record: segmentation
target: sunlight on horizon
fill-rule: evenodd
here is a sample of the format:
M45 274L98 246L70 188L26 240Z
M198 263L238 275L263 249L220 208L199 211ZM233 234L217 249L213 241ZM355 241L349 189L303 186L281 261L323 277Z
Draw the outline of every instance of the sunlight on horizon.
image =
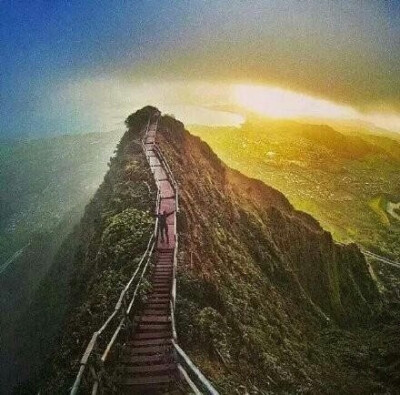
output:
M77 131L81 128L87 131L110 130L124 127L123 121L129 114L146 105L150 104L159 107L162 112L172 114L187 125L230 126L239 127L252 112L274 119L293 119L323 122L336 121L368 123L372 129L377 126L394 131L400 131L400 114L390 114L379 112L362 113L356 108L274 86L243 83L192 80L186 81L158 81L134 79L130 82L122 81L117 78L72 79L56 89L49 87L49 94L43 95L40 107L45 111L58 114L60 108L64 108L59 122L61 126L70 129L72 125ZM76 125L70 124L74 118Z
M286 119L297 118L306 116L313 117L343 119L348 119L356 117L358 115L356 111L350 107L339 105L332 102L287 90L281 88L255 85L240 84L235 86L234 91L234 96L237 104L245 108L275 119Z

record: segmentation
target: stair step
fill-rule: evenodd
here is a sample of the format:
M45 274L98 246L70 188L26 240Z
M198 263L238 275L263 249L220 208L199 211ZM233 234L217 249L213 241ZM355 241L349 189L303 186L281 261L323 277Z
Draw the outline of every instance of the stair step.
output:
M141 364L162 364L167 363L173 360L173 356L168 354L148 355L132 355L126 354L121 357L120 362L128 365Z
M173 271L174 270L170 269L165 270L161 268L153 271L153 277L157 277L172 278L172 275Z
M169 313L169 307L165 307L162 309L146 309L144 310L144 314L149 315L168 315Z
M165 315L160 316L152 315L148 315L136 316L134 320L142 323L168 323L172 320L170 320L170 316L165 314Z
M151 297L169 299L169 298L171 291L170 287L158 288L160 287L154 287L153 286L152 291L149 295L149 297Z
M169 302L166 302L162 303L146 303L145 308L148 309L155 310L159 310L168 309L170 305L170 303Z
M153 339L136 339L132 341L125 343L129 346L137 347L138 346L143 346L162 345L171 345L171 339L169 338L157 338Z
M167 292L167 293L154 292L150 294L149 295L147 301L150 302L157 302L164 303L169 301L170 300L169 296L171 295Z
M134 374L137 373L144 375L148 374L149 375L160 374L164 373L167 374L177 370L177 366L173 363L167 363L165 364L146 365L132 366L126 366L121 369L122 373Z
M170 294L167 292L168 293L163 293L156 292L149 294L147 301L151 303L164 303L169 302L170 298L169 299Z
M168 299L169 299L171 292L171 291L170 287L159 288L157 287L153 287L153 291L157 296L158 297L162 297Z
M130 377L124 378L121 380L121 384L124 385L128 386L145 385L150 385L165 384L170 383L176 381L176 377L172 375L158 375L156 376L150 376Z
M139 333L148 332L166 332L171 330L171 325L169 324L149 324L145 323L147 324L140 324L138 330Z
M152 287L151 293L148 294L148 298L154 298L169 299L171 291L170 287L165 288L167 289L160 289Z
M149 355L154 354L163 354L168 352L171 351L171 345L155 345L151 346L144 346L130 347L126 347L123 352L126 354L132 355L143 354Z
M170 299L165 297L161 298L148 299L147 302L149 304L170 304Z
M172 336L172 332L170 331L165 331L163 332L147 332L135 333L134 338L138 340L151 339L156 339L171 338Z

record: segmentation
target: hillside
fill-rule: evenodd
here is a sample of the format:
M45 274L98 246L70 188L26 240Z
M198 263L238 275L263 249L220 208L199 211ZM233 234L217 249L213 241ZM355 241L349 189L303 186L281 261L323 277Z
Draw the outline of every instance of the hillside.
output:
M114 149L119 136L115 132L88 134L15 142L1 142L0 149L0 284L2 295L0 302L0 320L2 324L1 349L1 380L4 386L8 381L7 377L14 368L12 364L2 363L9 359L20 339L15 335L42 281L47 274L64 240L79 221L86 205L97 189L107 168L107 162Z
M129 277L143 246L147 239L153 220L147 213L152 205L152 182L139 144L126 136L117 147L118 156L109 159L115 147L110 145L115 136L98 135L66 137L55 140L67 142L64 147L53 145L51 159L55 160L56 152L64 154L69 160L61 160L42 177L57 183L51 188L61 195L67 185L80 191L67 202L71 204L90 190L95 191L97 187L92 185L95 174L100 183L102 175L97 171L110 168L94 196L88 197L89 202L84 210L74 213L65 213L66 219L74 223L61 222L45 240L35 241L24 259L4 274L3 281L3 291L10 294L1 306L11 315L11 307L19 306L12 330L2 332L1 347L1 393L11 393L14 385L16 393L37 393L44 377L53 373L59 389L64 385L62 393L68 387L76 366L72 359L77 358L90 333L103 321L104 314L112 308L116 297ZM67 345L59 348L64 328ZM66 178L58 185L56 172ZM48 393L61 393L52 388ZM10 317L3 315L4 323ZM49 218L57 213L50 211ZM16 281L26 279L21 285ZM52 201L53 208L59 201ZM88 189L81 190L86 184ZM44 241L46 246L42 252ZM40 269L45 264L45 270Z
M390 380L379 372L375 365L385 364L384 357L391 353L390 342L395 340L394 323L377 330L375 318L381 302L377 287L370 273L369 266L355 244L345 246L334 243L330 234L322 229L314 218L295 209L281 193L257 180L248 178L229 168L213 153L208 145L188 133L180 122L164 116L161 124L160 147L168 158L180 188L181 203L180 230L181 234L180 269L178 284L178 331L181 335L180 339L191 352L196 361L218 386L222 393L230 393L241 386L251 390L292 391L346 393L377 391L383 390ZM381 330L390 332L392 337L379 337ZM380 353L376 353L376 344L381 346ZM373 337L375 346L369 343ZM390 344L382 345L385 340Z
M241 128L193 127L190 131L205 140L225 163L251 177L256 178L282 191L294 206L312 215L339 240L345 242L356 242L383 255L400 260L400 247L398 240L400 233L400 222L393 210L400 200L400 142L389 135L376 135L354 128L343 133L324 125L314 125L297 122L279 121L250 117Z
M206 144L186 131L182 123L164 115L159 122L158 144L168 161L179 186L181 211L178 217L179 244L177 313L179 342L222 394L303 392L308 393L382 393L393 390L400 383L397 369L399 354L391 345L400 339L395 329L398 323L388 311L370 267L356 244L340 245L308 214L295 210L283 194L259 181L248 177L226 166ZM155 188L140 145L141 132L154 108L146 107L127 118L128 130L122 138L103 183L88 206L80 223L60 249L21 326L18 354L24 370L25 390L36 391L40 388L43 394L64 393L70 386L78 369L80 358L93 331L98 329L113 308L118 294L134 269L144 249L154 222L149 214L155 204ZM39 366L45 357L48 363Z

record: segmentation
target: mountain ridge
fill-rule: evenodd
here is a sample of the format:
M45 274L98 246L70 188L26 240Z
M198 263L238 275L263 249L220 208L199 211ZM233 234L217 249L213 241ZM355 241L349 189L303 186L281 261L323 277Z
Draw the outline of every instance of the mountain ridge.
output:
M390 381L373 367L387 356L385 345L377 356L374 349L359 355L359 349L365 346L365 339L356 340L361 329L377 323L382 309L382 298L365 259L356 245L340 245L308 214L295 210L283 194L258 180L249 178L225 165L207 144L186 132L183 123L164 115L159 121L158 144L169 164L179 186L181 211L178 216L179 235L177 312L179 340L194 361L213 382L222 394L298 391L307 393L326 392L382 391L393 388L396 377L390 369ZM37 389L39 382L43 393L60 393L70 386L79 365L79 360L93 331L97 329L111 310L124 281L137 263L140 252L144 247L147 228L151 221L148 215L155 197L155 189L140 146L141 133L150 116L157 110L149 105L128 117L126 122L128 129L122 138L103 183L87 208L83 219L59 254L65 258L54 262L51 276L46 279L30 314L34 317L47 306L47 320L51 319L58 300L65 300L68 305L63 316L59 318L58 335L52 338L52 352L46 364L29 385ZM48 306L46 287L58 292L57 284L66 283ZM35 322L35 330L46 332L46 322ZM70 278L57 279L57 272L70 270ZM383 342L371 328L370 335Z

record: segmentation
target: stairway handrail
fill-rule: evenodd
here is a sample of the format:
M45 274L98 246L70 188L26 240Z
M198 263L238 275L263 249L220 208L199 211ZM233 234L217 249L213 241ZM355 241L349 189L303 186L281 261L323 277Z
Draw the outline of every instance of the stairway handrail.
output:
M134 273L122 291L113 311L106 320L100 329L94 332L90 340L80 361L80 368L70 392L70 395L76 395L78 391L87 366L98 339L114 318L121 310L126 295L137 275L146 257L147 257L147 261L141 273L139 280L136 285L132 298L128 306L124 310L124 315L113 334L110 341L107 345L105 350L100 360L104 363L116 339L126 320L126 317L129 315L134 302L140 285L141 285L144 275L147 270L149 262L155 246L155 241L157 236L158 226L158 218L156 218L154 230L149 240L145 251L142 256L140 261ZM158 209L160 202L160 189L157 187L156 208ZM98 379L95 377L92 393L94 394L97 392L98 384ZM150 118L149 118L146 129L146 133L148 132L150 124ZM143 139L142 142L142 147L145 153L146 151Z
M171 292L171 299L170 304L171 312L172 340L172 344L181 363L177 365L182 372L185 379L191 388L195 390L197 393L215 395L219 394L210 382L201 372L197 366L193 363L189 357L178 344L175 314L175 310L177 290L177 264L178 258L179 236L177 228L177 214L179 211L178 200L179 202L179 194L178 185L166 158L156 143L153 143L153 149L159 158L161 163L163 164L170 182L175 191L175 199L174 226L175 242L173 258L173 278ZM188 368L195 379L195 384L188 373ZM201 391L197 388L197 387L201 387Z
M134 273L122 291L113 311L99 330L93 333L92 337L80 361L80 368L70 392L70 395L76 395L79 389L84 373L96 344L99 337L105 330L116 315L121 311L121 307L124 306L124 315L120 321L105 349L100 359L100 361L104 364L113 346L131 311L135 299L144 276L147 270L153 252L157 242L158 222L158 218L156 218L154 230L148 242L147 247ZM179 237L177 229L178 195L178 186L168 163L163 154L156 144L153 144L153 148L156 152L164 166L166 172L175 191L175 201L174 224L175 242L173 258L173 277L170 306L171 306L171 322L173 335L172 344L181 363L178 366L188 384L199 393L218 395L218 393L213 386L190 359L177 342L177 336L175 316L177 264L178 239ZM124 303L126 295L138 273L147 256L147 260L142 270L134 291L131 301L127 307ZM92 394L96 395L99 388L100 382L99 376L91 365L91 371L93 378ZM158 213L160 205L161 197L160 187L157 188L156 209ZM146 148L144 138L141 142L143 150L146 156ZM145 134L149 131L151 117L149 117ZM189 369L195 379L195 384L186 370ZM198 390L197 385L203 390Z
M78 391L90 357L100 336L105 330L116 315L120 312L128 290L135 279L146 257L148 256L148 260L143 269L147 268L147 264L150 259L155 244L154 239L155 237L153 232L147 244L147 247L134 273L120 294L120 296L112 312L99 330L94 332L90 341L80 361L80 368L70 392L70 395L75 395ZM137 294L136 290L140 284L140 280L137 285L134 294L129 305L132 305ZM142 279L144 271L142 271L140 279ZM128 313L126 307L124 316Z
M169 178L175 192L175 196L176 212L179 212L179 200L178 196L179 194L179 190L178 185L172 172L169 165L167 160L162 152L156 143L153 148L156 152L160 160L164 165L164 169L166 170L167 175Z
M175 340L174 338L172 341L173 345L179 356L181 361L192 371L197 380L197 386L199 386L199 382L202 390L201 393L204 393L214 395L218 395L219 393L217 391L205 376L201 372Z

